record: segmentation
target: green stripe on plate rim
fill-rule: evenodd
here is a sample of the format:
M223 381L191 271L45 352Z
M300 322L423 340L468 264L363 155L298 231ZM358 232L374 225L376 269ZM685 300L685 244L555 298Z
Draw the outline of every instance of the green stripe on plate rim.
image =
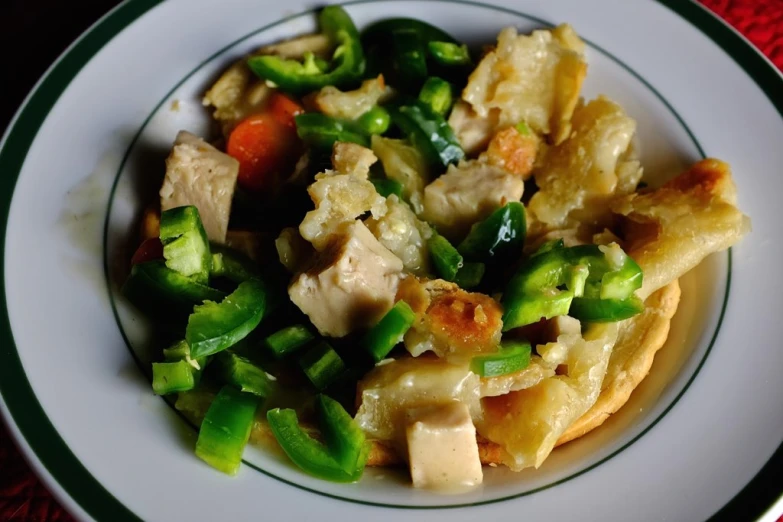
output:
M71 452L46 416L25 375L11 331L3 278L0 282L0 335L7 348L0 353L0 393L13 421L41 464L71 499L95 519L140 520L98 483ZM87 31L55 64L44 76L20 109L0 144L0 172L5 173L0 183L0 212L4 225L0 233L3 249L10 206L14 188L28 151L47 115L71 81L96 53L117 34L163 0L127 0ZM674 0L658 0L699 28L717 43L749 73L783 116L783 98L780 94L781 79L758 52L743 39L698 6ZM719 515L735 503L753 495L753 489L766 470L782 457L781 448L759 474ZM466 1L457 2L504 10L495 6ZM0 259L0 271L4 273L4 254Z

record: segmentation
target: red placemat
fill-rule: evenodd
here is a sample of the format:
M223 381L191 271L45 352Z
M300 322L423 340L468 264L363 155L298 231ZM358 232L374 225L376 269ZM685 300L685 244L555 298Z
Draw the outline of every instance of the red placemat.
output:
M70 522L74 520L59 505L32 472L18 452L3 425L0 422L0 521L29 522ZM726 20L748 38L772 60L779 68L783 69L783 0L699 0L704 4ZM783 516L777 521L783 522Z

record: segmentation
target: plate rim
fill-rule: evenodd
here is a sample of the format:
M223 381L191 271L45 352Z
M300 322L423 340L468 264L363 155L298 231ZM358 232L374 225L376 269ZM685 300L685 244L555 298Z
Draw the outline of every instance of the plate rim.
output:
M73 513L82 513L97 520L141 520L93 477L66 444L42 408L23 369L11 328L5 286L5 245L10 207L15 187L30 148L49 113L71 82L96 54L125 29L164 0L124 0L100 18L68 47L40 78L10 121L0 142L0 169L4 174L0 180L0 337L6 349L0 351L0 414L25 458L62 504ZM765 94L770 102L783 118L783 77L773 64L740 33L695 0L655 0L683 19L721 48ZM734 520L751 515L756 519L772 508L781 497L781 470L783 466L783 442L766 463L738 494L708 520ZM24 414L8 402L26 404Z

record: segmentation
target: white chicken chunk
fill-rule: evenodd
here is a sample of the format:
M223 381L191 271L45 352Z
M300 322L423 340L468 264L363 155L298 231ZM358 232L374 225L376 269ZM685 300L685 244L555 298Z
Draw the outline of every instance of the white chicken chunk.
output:
M200 138L186 131L180 131L169 156L166 161L166 175L160 191L161 207L163 211L180 206L193 205L197 207L204 227L210 240L220 243L225 242L231 207L239 169L239 164L237 160L217 149Z
M472 224L485 218L492 212L509 202L521 200L525 184L520 177L509 173L503 169L483 162L470 161L461 163L457 166L451 165L446 173L427 186L424 191L424 218L436 227L440 233L450 238L459 237L467 232Z
M475 429L467 405L453 401L439 406L414 409L408 411L407 442L411 476L414 487L421 488L457 490L482 484L483 476Z
M324 251L320 253L313 267L297 276L289 288L289 297L308 317L321 334L333 337L343 337L355 329L374 325L392 307L403 267L402 262L380 243L360 220L341 226Z
M368 180L369 166L377 160L371 151L358 145L337 143L334 150L333 161L336 171L328 171L316 175L315 180L308 188L308 192L316 208L307 213L299 227L300 235L308 241L319 251L323 250L329 243L331 236L345 223L349 223L368 211L377 219L386 213L386 200L378 194L373 184Z
M461 97L484 119L493 109L500 110L499 121L501 126L509 126L524 121L536 132L551 135L552 142L556 144L565 140L570 134L570 120L577 103L582 83L586 75L587 65L581 51L583 45L574 31L568 26L561 26L554 30L538 30L529 35L518 35L515 28L509 26L499 34L496 48L485 55L470 77Z
M378 240L401 260L406 270L417 275L426 275L429 271L429 252L427 244L427 240L431 235L430 227L424 222L418 219L409 206L395 195L387 197L387 213L379 219L371 218L366 221L368 227Z

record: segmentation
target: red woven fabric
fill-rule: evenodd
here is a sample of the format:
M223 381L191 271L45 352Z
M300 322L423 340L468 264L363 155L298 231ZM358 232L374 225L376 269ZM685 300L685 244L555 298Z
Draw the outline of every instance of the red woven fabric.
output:
M73 520L58 504L31 471L10 439L4 427L0 423L0 521L29 522L69 522ZM772 60L779 68L783 69L783 0L699 0L705 5L727 21L748 38ZM777 521L783 522L783 516Z

